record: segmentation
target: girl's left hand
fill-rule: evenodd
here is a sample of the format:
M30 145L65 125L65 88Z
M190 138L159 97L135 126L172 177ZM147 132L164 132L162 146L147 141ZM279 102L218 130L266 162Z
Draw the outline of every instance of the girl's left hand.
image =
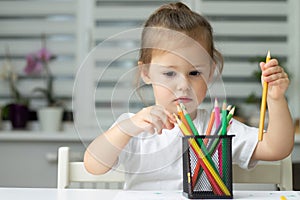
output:
M271 99L276 100L284 97L284 95L289 85L289 78L287 74L281 66L279 66L277 59L271 59L270 61L266 63L262 62L260 63L260 67L262 71L262 82L265 81L268 83L268 98L273 98Z

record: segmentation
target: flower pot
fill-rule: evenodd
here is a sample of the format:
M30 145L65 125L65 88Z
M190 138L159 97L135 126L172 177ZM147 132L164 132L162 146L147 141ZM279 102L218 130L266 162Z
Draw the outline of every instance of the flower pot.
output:
M15 129L26 129L27 125L28 118L29 114L28 106L23 104L10 104L9 107L9 118L11 122L12 128Z
M59 107L44 107L46 108L39 109L38 112L38 118L40 125L41 130L44 131L59 131L61 130L62 118L63 112L63 108Z

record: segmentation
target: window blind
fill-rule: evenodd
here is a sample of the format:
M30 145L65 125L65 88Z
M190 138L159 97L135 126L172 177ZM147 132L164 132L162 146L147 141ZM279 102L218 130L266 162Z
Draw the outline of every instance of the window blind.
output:
M13 64L19 76L18 86L23 93L32 97L31 105L34 110L46 104L44 100L38 93L32 93L32 89L37 86L43 86L46 82L41 78L34 78L24 75L23 70L25 63L25 56L41 47L41 34L45 33L47 37L47 46L52 53L58 58L49 64L55 77L54 88L56 97L63 100L69 109L73 109L78 118L77 122L83 127L101 126L102 130L106 130L122 112L135 112L142 107L143 103L136 94L134 81L140 43L140 34L130 31L136 28L140 28L149 15L161 5L172 1L149 0L145 1L131 0L93 0L89 1L79 0L28 0L6 1L0 0L0 63L4 63L5 47L9 47ZM224 84L214 86L214 94L224 94L229 102L236 105L244 103L249 94L261 95L261 85L252 75L254 71L258 69L258 57L265 57L268 49L293 76L289 99L296 111L294 115L299 115L299 107L300 95L297 88L299 84L299 72L298 68L300 43L299 39L300 25L298 17L300 8L298 0L184 0L191 8L207 17L213 26L216 46L224 56L225 62L222 79ZM5 104L11 100L7 82L0 80L0 104ZM147 104L153 104L153 98L150 94L151 88L144 87ZM207 108L211 108L210 92L202 105ZM75 97L75 103L72 102L73 90Z
M6 48L9 48L12 64L19 78L18 79L17 85L22 94L31 98L30 105L31 109L37 109L42 106L44 106L46 102L40 93L34 93L32 88L39 87L45 87L46 82L43 77L33 77L29 76L24 73L24 68L26 64L26 55L38 51L42 46L41 34L45 34L46 38L46 46L51 53L57 57L48 64L54 76L54 93L56 98L63 101L67 109L71 109L72 91L75 71L76 67L77 23L77 0L58 0L54 1L48 0L19 0L17 1L0 1L0 63L3 64L6 53ZM0 95L1 105L12 101L7 80L0 80Z

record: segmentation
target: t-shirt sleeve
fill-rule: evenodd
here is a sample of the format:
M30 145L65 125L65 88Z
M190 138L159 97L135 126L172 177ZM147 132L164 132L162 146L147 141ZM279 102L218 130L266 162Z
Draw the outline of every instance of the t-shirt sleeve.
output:
M234 138L233 136L232 149L233 162L238 164L241 168L248 169L250 169L254 167L257 163L257 161L253 160L251 160L252 155L257 145L258 139L258 128L254 127L250 127L234 119L233 120L233 121L228 134L236 136Z
M121 152L116 163L114 164L114 168L117 168L120 164L125 162L128 157L128 156L124 155L129 151L132 141L131 143L131 139ZM124 114L120 115L113 125L111 127L115 126L118 123L133 116L135 114L129 113L122 113Z

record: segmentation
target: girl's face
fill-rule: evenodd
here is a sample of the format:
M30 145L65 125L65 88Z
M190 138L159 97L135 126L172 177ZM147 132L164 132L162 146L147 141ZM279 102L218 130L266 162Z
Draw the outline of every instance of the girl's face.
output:
M143 80L148 84L152 84L155 98L156 104L164 106L170 113L177 113L176 104L177 101L181 101L185 106L193 119L195 118L198 105L202 102L206 95L207 89L207 82L211 73L211 65L210 58L205 58L206 56L201 56L191 49L186 48L174 53L164 52L153 55L149 68L143 68L142 75Z

